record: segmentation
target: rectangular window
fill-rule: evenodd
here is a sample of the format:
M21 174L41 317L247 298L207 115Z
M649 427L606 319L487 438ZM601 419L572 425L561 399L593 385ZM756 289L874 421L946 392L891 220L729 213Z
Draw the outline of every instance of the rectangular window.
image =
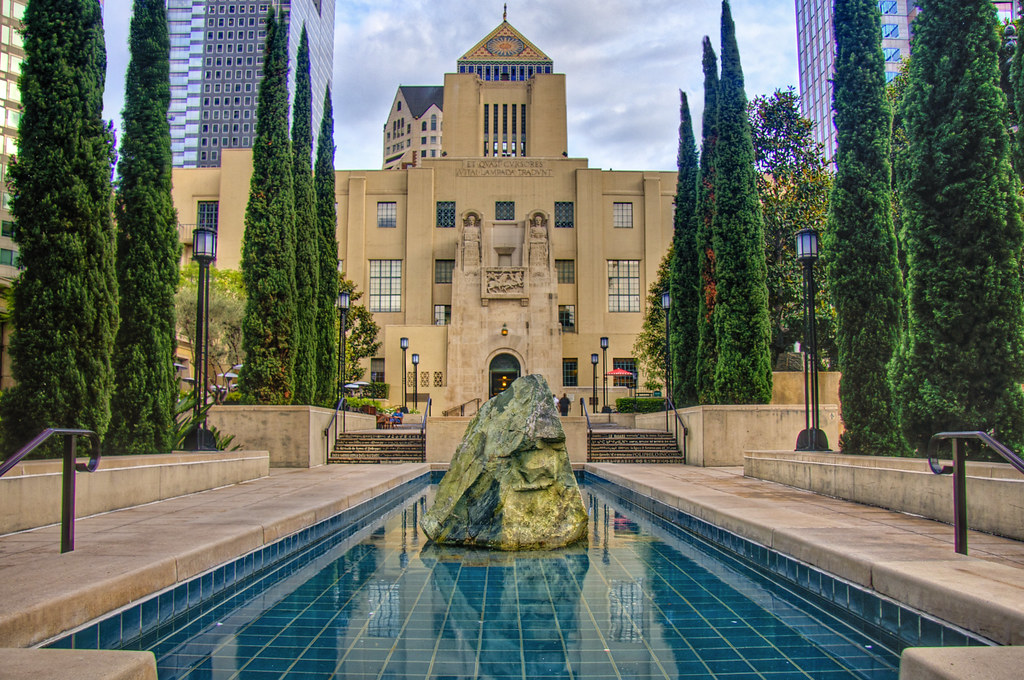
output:
M562 372L563 386L568 387L574 387L578 386L578 362L576 358L569 359L563 358L562 365Z
M574 202L556 202L554 212L555 228L574 228Z
M636 362L634 358L613 358L613 368L628 371L634 375L630 376L614 377L614 386L619 387L635 387L636 366Z
M613 228L633 228L633 203L617 202L613 204Z
M896 24L891 24L883 23L881 27L882 31L882 38L899 38L900 35L899 30L899 26Z
M10 249L2 248L0 251L0 265L17 266L18 263L17 252Z
M197 222L199 226L208 228L216 231L218 227L219 201L198 201Z
M900 55L900 48L883 48L883 53L885 61L890 62L899 62L901 58Z
M456 225L456 209L454 201L438 201L436 204L436 224L437 228L454 228Z
M370 363L370 382L379 382L381 383L386 382L385 375L385 360L382 358L371 358Z
M451 284L455 261L453 260L439 260L435 260L435 276L434 283L439 284Z
M575 284L575 260L555 260L555 264L557 276L557 282L560 284Z
M397 204L394 202L377 202L377 224L378 228L395 228L397 225Z
M451 321L451 305L434 305L434 325L443 326L450 325Z
M559 305L558 310L558 320L563 332L568 332L573 333L576 331L575 316L575 305Z
M608 312L640 312L640 304L639 260L608 260Z
M897 4L897 0L880 0L878 4L881 12L884 15L893 15L898 13Z
M511 221L515 219L515 205L514 201L495 201L495 221Z
M402 260L370 260L369 304L371 312L401 312Z
M10 220L3 220L0 224L0 236L6 236L4 237L14 238L15 226L14 222Z

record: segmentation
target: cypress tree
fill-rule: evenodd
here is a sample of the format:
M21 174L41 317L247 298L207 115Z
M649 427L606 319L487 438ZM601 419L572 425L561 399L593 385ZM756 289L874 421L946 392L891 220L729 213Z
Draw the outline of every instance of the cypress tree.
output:
M288 101L287 78L288 70L286 17L283 13L278 23L272 5L267 14L264 74L258 96L256 130L253 147L253 168L242 249L242 271L247 297L245 316L243 320L243 345L246 357L240 377L240 388L245 400L268 404L286 404L292 402L295 353L294 326L296 289L295 280L295 212L292 173L292 157L288 133Z
M677 164L678 171L674 215L673 254L671 265L670 290L672 302L669 315L672 370L672 388L670 393L676 406L685 406L697 403L696 376L696 360L698 340L698 252L696 245L698 220L696 210L699 167L691 117L686 94L680 91L680 119Z
M333 404L336 399L338 361L337 336L338 322L335 301L338 291L338 253L334 163L333 116L330 87L325 92L322 123L318 139L314 182L319 271L319 288L317 300L317 404Z
M316 321L320 263L317 258L318 240L315 211L315 200L311 162L312 154L312 97L308 35L303 25L297 58L295 99L293 111L292 138L296 244L296 292L295 343L296 353L294 379L295 385L294 404L315 404L317 386L317 338Z
M837 135L836 176L830 203L829 224L822 241L833 300L836 309L838 359L842 377L840 388L841 413L846 427L839 444L845 454L901 455L906 448L900 429L887 367L898 345L901 280L896 257L896 244L891 211L889 152L891 117L887 98L881 40L880 16L876 0L835 0L834 15L836 54L834 78L834 106Z
M117 220L117 276L120 294L120 322L113 355L114 381L111 430L107 438L116 450L133 454L170 450L178 387L173 365L176 344L174 295L177 287L180 252L175 213L171 196L171 149L167 113L170 99L169 76L169 38L164 0L135 0L129 39L131 54L126 80L126 100L118 168L120 179L115 205Z
M923 0L915 25L914 50L903 108L908 143L901 192L908 264L908 325L899 390L904 428L911 444L921 450L933 433L946 430L991 430L996 438L1017 451L1024 447L1024 349L1020 254L1024 240L1018 184L1010 166L1010 146L1005 126L1006 102L1000 89L997 56L999 43L995 13L989 0Z
M717 293L715 276L716 260L713 242L715 215L715 150L718 138L717 127L717 117L719 86L717 59L709 38L705 35L703 43L704 103L702 119L702 140L699 175L697 188L696 229L696 243L698 270L698 297L697 326L698 340L695 364L695 381L698 403L705 404L717 403L714 381L715 366L717 362L717 347L714 318Z
M716 269L716 305L714 314L718 353L715 371L715 390L718 403L767 403L771 400L772 378L770 358L770 338L762 216L755 183L754 154L742 70L729 3L722 1L722 61L718 107L718 139L715 150L715 201L716 209L712 239Z
M93 0L32 0L25 11L22 32L26 57L21 70L22 116L19 131L19 152L9 168L20 263L25 269L13 285L12 337L10 347L16 386L4 392L0 407L6 447L18 447L47 427L89 428L104 436L110 420L110 397L113 386L111 356L118 321L111 178L113 164L112 135L101 114L106 61L100 4Z

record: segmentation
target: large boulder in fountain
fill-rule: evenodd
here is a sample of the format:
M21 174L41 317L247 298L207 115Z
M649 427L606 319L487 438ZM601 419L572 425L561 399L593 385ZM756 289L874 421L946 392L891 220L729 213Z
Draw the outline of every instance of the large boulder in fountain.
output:
M548 549L570 544L586 536L588 518L565 446L565 436L549 387L540 375L530 375L518 379L505 391L488 401L471 421L444 477L439 486L434 504L423 517L422 527L429 538L440 544L477 546L506 550Z

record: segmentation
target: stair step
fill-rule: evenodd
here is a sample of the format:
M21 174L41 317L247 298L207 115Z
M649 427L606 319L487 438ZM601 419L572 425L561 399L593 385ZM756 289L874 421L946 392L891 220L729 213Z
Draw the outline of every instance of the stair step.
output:
M610 432L602 432L592 431L589 440L588 461L593 462L624 463L685 463L684 458L677 448L674 435L668 432L656 431L628 431L619 430Z

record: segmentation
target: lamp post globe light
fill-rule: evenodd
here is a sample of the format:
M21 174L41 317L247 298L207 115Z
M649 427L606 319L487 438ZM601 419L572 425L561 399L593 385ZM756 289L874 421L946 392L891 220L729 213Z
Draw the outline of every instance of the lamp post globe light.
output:
M611 410L608 404L607 356L607 350L609 343L608 337L600 337L600 346L602 350L603 360L602 359L603 375L603 404L602 412L610 412Z
M344 389L346 373L346 336L347 314L350 308L350 293L346 291L341 291L336 300L336 306L339 312L339 335L338 346L339 350L338 375L337 402L339 405L344 395Z
M593 376L592 380L593 392L591 402L591 407L596 413L597 403L597 388L596 375L597 365L599 361L599 355L596 353L591 353L591 361L593 369Z
M413 381L414 385L414 409L418 409L418 366L420 358L418 353L412 353L411 359L414 369L414 377Z
M669 321L669 312L671 305L671 295L667 290L661 293L661 306L664 311L665 331L665 397L666 429L668 430L670 425L668 412L672 391L671 366L670 326Z
M209 268L216 258L217 232L208 226L200 224L193 232L193 242L192 257L198 264L196 336L193 354L194 360L195 392L194 419L197 425L193 435L189 435L194 450L212 450L216 447L211 434L206 428L205 416L199 419L206 406L206 387L208 379L209 307Z
M798 435L796 450L820 451L829 449L826 436L820 429L819 422L818 359L816 333L815 302L816 292L813 267L818 257L819 242L817 231L808 228L798 231L795 236L797 261L803 265L804 342L805 429Z
M407 390L406 361L406 352L409 346L409 341L407 337L402 337L400 340L400 346L402 350L403 358L402 376L403 390L403 409L408 413L407 404Z

